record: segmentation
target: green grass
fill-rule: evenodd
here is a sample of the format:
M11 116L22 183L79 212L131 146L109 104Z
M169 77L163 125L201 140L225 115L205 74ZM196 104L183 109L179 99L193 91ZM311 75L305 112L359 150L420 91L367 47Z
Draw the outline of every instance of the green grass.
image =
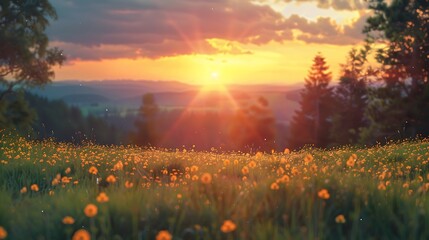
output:
M429 239L429 178L429 141L399 143L365 149L345 148L331 150L307 149L298 152L261 154L225 153L210 152L147 150L128 146L115 147L90 144L80 147L52 141L35 142L2 134L0 144L0 224L8 233L7 239L71 239L75 231L84 228L90 233L93 239L155 239L160 230L166 230L176 239ZM84 209L91 202L98 207L98 214L91 219L84 214ZM231 220L237 227L227 234L220 229L225 220ZM97 178L102 178L102 183L111 174L117 180L105 187L97 186ZM101 203L95 200L100 192L105 192L109 198L109 202ZM59 173L61 177L67 177L70 182L53 185L53 181ZM64 216L70 216L76 221L68 226L62 222ZM212 178L210 183L204 183L202 176L208 172ZM326 188L330 198L322 199L319 192ZM343 214L346 223L337 223L335 218ZM95 176L88 171L93 165L99 170ZM31 191L32 184L37 184L39 191ZM124 168L114 167L119 161ZM20 193L24 186L28 189L26 193ZM125 182L134 184L127 188Z

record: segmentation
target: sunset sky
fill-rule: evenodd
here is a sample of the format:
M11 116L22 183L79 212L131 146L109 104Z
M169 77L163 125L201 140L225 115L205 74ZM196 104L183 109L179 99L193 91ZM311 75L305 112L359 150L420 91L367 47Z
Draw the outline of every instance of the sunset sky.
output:
M174 80L194 84L202 84L215 78L225 83L250 84L266 83L281 84L293 84L303 81L315 55L320 52L325 56L336 81L340 69L339 64L344 62L348 51L353 47L363 42L364 36L361 32L369 13L363 0L220 0L105 0L101 1L75 0L50 0L58 14L58 20L52 22L47 30L52 46L57 46L63 49L68 58L68 62L56 71L56 80L74 79L79 80L128 79L161 80Z

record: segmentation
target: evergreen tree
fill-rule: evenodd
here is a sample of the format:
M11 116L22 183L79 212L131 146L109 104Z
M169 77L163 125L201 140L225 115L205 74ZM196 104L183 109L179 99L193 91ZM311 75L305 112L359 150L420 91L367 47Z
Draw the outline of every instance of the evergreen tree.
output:
M291 131L289 143L292 147L300 147L309 144L313 144L318 147L326 147L330 142L329 134L331 126L333 105L334 101L333 96L333 89L329 86L332 76L324 57L320 53L315 56L314 60L305 82L305 88L301 91L300 109L296 111L296 112L291 123Z
M359 141L359 132L361 128L365 126L365 118L364 114L367 102L367 98L366 89L368 73L365 68L366 57L370 47L365 48L360 50L352 49L349 53L346 64L342 64L342 74L340 78L339 84L335 89L336 110L334 114L331 132L332 140L337 144L352 144Z
M369 8L374 11L373 16L368 19L364 31L367 35L367 43L384 43L377 45L373 44L374 47L383 46L377 49L377 61L382 64L380 80L382 84L372 87L369 96L367 109L365 113L370 125L362 133L362 141L368 143L384 139L388 140L394 136L403 137L407 129L403 126L411 124L420 133L428 135L429 131L427 127L429 107L427 100L427 94L429 87L429 2L425 0L394 0L389 3L383 0L370 0Z
M135 144L143 146L157 146L159 139L157 126L158 116L159 109L157 105L153 94L148 93L148 94L143 95L142 100L142 105L139 110L139 118L136 120L135 125L137 129L136 133L132 134L131 141Z
M271 110L268 107L268 101L263 97L259 97L256 103L252 104L249 106L243 106L237 111L232 120L232 125L230 131L230 138L236 149L245 150L258 150L269 151L274 148L275 134L275 120Z

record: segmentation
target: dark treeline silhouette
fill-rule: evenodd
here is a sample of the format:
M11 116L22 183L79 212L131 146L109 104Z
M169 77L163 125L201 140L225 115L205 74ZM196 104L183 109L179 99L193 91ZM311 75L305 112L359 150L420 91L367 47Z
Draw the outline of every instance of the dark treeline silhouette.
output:
M364 46L361 50L354 49L350 51L345 64L343 64L338 86L329 87L330 74L322 56L317 55L306 80L305 88L302 92L300 103L301 109L296 112L291 128L290 143L292 147L301 147L306 144L322 147L349 144L366 144L384 143L394 140L429 136L429 2L425 0L410 1L406 0L394 0L389 4L381 0L369 0L369 7L375 14L368 19L363 31L367 35ZM368 57L371 53L375 54L377 62L382 66L374 69L368 62ZM376 43L384 43L384 47L379 48Z
M51 100L29 93L20 92L16 93L7 94L6 99L10 103L4 111L3 116L7 116L9 120L5 121L0 120L7 129L13 129L22 135L29 136L33 139L38 139L53 138L58 141L67 142L78 144L90 141L101 144L115 144L126 143L125 140L126 133L108 123L103 119L92 115L84 116L78 107L68 106L63 100Z
M198 150L209 150L213 148L224 150L265 151L270 151L283 144L281 136L285 134L285 128L281 125L277 125L271 111L268 107L268 101L261 96L254 101L245 101L241 102L239 108L234 111L201 110L185 109L164 111L160 111L152 94L146 94L143 97L139 113L135 122L136 130L129 135L132 143L142 146L149 146L169 148L178 148L182 147L191 148Z

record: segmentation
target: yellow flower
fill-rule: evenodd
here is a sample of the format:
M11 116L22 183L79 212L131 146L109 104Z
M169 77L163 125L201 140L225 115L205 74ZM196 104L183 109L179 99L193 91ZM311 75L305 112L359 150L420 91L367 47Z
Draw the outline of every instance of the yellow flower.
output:
M210 184L212 180L212 177L210 173L205 173L203 174L202 174L201 178L201 182L204 184Z
M242 171L243 176L244 175L247 175L249 172L249 168L246 166L244 166L241 171Z
M353 167L355 164L355 158L352 156L350 156L346 163L348 167Z
M65 174L69 174L71 172L71 168L69 167L65 170Z
M23 194L27 192L27 187L23 187L20 191L21 194Z
M96 198L97 202L104 203L109 201L109 197L105 194L107 193L101 192Z
M290 154L290 149L286 148L284 150L284 154Z
M339 214L341 215L336 216L335 221L337 223L343 224L347 221L346 220L343 214Z
M116 180L115 176L111 175L109 175L106 179L107 182L110 183L115 183L116 181Z
M170 240L172 239L172 235L166 230L162 230L157 234L156 239L157 240Z
M330 195L327 189L323 189L318 192L318 197L322 199L326 199L325 200L330 198Z
M279 189L279 185L275 182L271 184L270 189L273 190L278 190Z
M81 229L77 230L74 234L72 238L72 240L90 240L91 238L91 237L88 231L84 229Z
M304 159L304 161L306 165L313 161L314 158L313 157L311 154L307 154Z
M1 226L0 227L0 239L5 239L8 235L7 231Z
M236 229L236 225L233 221L229 220L225 220L223 224L220 229L221 229L222 232L227 233L234 231Z
M128 188L129 188L133 187L133 183L127 180L125 183L125 187Z
M256 166L256 162L254 161L252 161L247 165L251 168L255 168Z
M31 190L37 192L39 191L39 188L37 184L32 184L30 187Z
M225 159L223 162L224 166L228 166L230 164L230 160L229 159Z
M65 224L69 225L74 223L75 221L73 217L69 216L65 216L62 220L63 224Z
M198 169L198 166L192 165L194 166L191 166L190 170L192 171L190 172L194 172L198 171L199 167Z
M115 170L123 170L123 165L122 161L119 161L114 165L113 170L117 171Z
M91 218L97 215L98 211L98 209L96 205L92 204L89 204L85 207L84 212L86 216Z
M72 179L65 176L61 178L61 182L64 183L70 183L70 179Z
M378 188L377 186L378 190L386 190L386 186L382 181L378 186Z
M89 169L89 173L94 175L98 174L98 170L95 166L91 166Z

